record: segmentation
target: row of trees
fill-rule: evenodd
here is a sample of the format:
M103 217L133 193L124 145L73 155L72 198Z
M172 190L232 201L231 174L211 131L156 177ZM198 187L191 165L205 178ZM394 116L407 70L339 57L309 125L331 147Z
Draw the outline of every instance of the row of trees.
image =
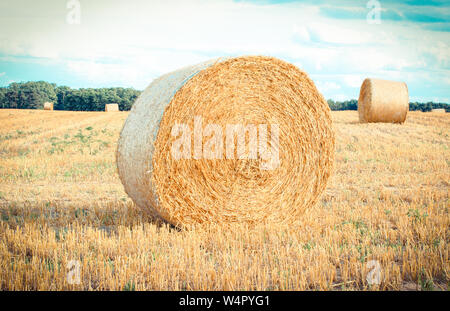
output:
M120 110L129 110L134 102L141 92L132 88L123 88L119 87L113 88L87 88L75 89L65 86L58 86L55 84L42 81L36 82L12 83L7 87L0 88L0 108L6 108L29 109L42 109L45 102L54 102L54 110L89 111L102 111L107 103L118 103Z
M438 109L442 108L446 110L446 112L450 112L450 105L447 103L438 103L430 102L424 103L412 102L410 103L409 104L409 110L411 111L415 111L419 110L425 112L430 111L433 109Z
M119 103L119 109L123 111L130 110L132 105L141 92L132 88L87 88L75 89L65 86L58 86L55 84L42 81L36 82L12 83L7 87L0 88L0 108L7 108L30 109L42 109L45 102L54 102L54 110L89 111L103 111L106 103ZM422 103L414 102L410 104L410 110L420 110L425 112L438 108L443 108L450 113L450 105L445 103L436 103L432 102ZM346 101L334 101L330 99L328 102L331 110L357 110L358 101L354 99Z
M331 110L335 111L342 110L357 110L357 100L353 99L348 101L342 101L344 102L338 101L336 101L336 102L330 99L327 101Z
M450 112L450 105L446 103L439 103L429 102L425 103L413 102L409 102L409 111L415 111L419 110L425 112L430 111L433 109L445 108L446 112ZM357 110L358 100L354 99L346 101L334 101L330 99L327 101L329 106L331 110L335 111L342 110Z
M34 109L42 109L44 102L55 102L57 98L55 90L56 86L57 85L42 81L37 82L11 83L7 88L0 88L0 104L2 108Z

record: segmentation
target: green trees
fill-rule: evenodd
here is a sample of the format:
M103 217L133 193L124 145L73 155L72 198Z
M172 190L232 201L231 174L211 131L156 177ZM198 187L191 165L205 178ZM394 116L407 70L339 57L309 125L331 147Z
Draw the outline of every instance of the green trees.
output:
M54 103L56 100L55 85L44 81L37 81L39 82L12 83L6 88L1 88L0 95L1 104L0 105L3 108L35 109L42 109L45 102L49 101Z
M118 103L121 110L129 110L134 102L141 92L131 88L92 88L72 89L67 86L59 86L42 81L37 82L15 83L11 83L8 87L0 88L0 108L37 109L42 109L44 102L48 101L54 103L55 110L92 111L103 111L106 103Z
M357 110L357 100L353 99L348 101L344 101L342 102L338 101L336 102L331 99L330 98L327 102L331 110L335 111L340 110Z
M450 105L446 103L439 103L429 102L425 103L411 102L409 108L410 111L420 110L424 112L429 111L430 111L433 109L437 109L442 108L446 110L446 112L450 112Z
M64 108L64 110L87 111L103 111L106 103L115 103L119 104L119 109L123 111L126 110L130 110L133 103L140 94L140 92L131 88L103 88L99 89L86 89L72 90L64 93L64 99L61 91L61 104Z
M0 88L0 108L7 108L3 106L6 104L5 103L5 98L7 90L7 88Z
M54 106L54 109L57 110L64 110L64 107L67 94L71 91L71 88L67 86L59 86L55 88L55 92L57 97L57 101Z
M450 112L450 105L446 103L439 103L429 102L425 103L411 102L409 105L409 110L414 111L419 110L424 112L432 110L430 109L444 108L448 112ZM327 102L331 110L335 111L344 110L357 110L358 101L355 99L344 101L343 102L337 101L336 102L331 99L330 98Z

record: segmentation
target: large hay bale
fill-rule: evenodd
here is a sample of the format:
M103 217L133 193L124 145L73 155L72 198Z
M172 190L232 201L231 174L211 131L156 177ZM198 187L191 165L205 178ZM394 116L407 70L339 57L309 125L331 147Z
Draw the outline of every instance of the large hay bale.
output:
M44 105L44 110L54 110L54 104L51 102L45 102Z
M117 112L119 111L119 107L118 104L112 103L114 104L106 104L105 107L105 111L108 112Z
M372 79L368 78L363 81L360 91L358 106L359 119L361 123L374 122L401 123L405 122L407 113L409 109L409 102L408 89L406 83L402 82L390 81L378 79Z
M432 109L431 112L436 113L446 113L446 110L444 108L440 108L438 109Z
M153 81L135 102L121 132L117 153L118 171L125 190L137 205L178 226L207 222L227 223L234 222L256 223L265 222L279 222L290 223L299 218L305 209L314 205L325 187L331 172L334 155L334 134L328 105L307 74L293 65L274 58L258 56L248 56L235 58L213 60L167 74ZM236 124L248 127L249 131L235 137L221 134L227 133ZM240 138L245 142L245 149L239 150ZM188 143L177 149L182 138Z

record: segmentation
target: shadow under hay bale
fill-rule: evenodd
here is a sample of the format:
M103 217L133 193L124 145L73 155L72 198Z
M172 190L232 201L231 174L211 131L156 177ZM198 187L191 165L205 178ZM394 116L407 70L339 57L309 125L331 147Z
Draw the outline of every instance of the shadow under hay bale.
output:
M403 82L390 81L378 79L372 79L368 78L363 81L360 91L358 106L359 119L361 123L374 122L397 123L404 123L409 109L409 98L407 85Z
M306 209L316 204L325 187L331 173L334 156L334 133L328 105L307 74L293 65L275 58L258 56L212 60L167 74L153 81L135 102L121 132L117 152L117 162L119 175L126 191L136 204L144 210L150 210L178 228L201 223L289 223L298 220ZM241 125L243 136L225 137L227 126ZM174 147L182 136L189 133L187 144L182 146L182 158L177 158ZM254 154L250 150L254 137L258 146ZM244 148L241 154L239 148L239 137L243 138ZM180 128L187 129L184 133L177 132Z

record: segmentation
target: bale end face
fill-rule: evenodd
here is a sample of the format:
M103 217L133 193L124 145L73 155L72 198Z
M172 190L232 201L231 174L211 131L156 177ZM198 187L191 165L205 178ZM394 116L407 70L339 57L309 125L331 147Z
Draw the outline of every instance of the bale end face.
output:
M119 107L118 104L106 104L105 107L105 111L108 112L117 112L119 111Z
M45 104L44 102L44 110L46 110L50 111L54 110L54 104L50 102L46 102Z

